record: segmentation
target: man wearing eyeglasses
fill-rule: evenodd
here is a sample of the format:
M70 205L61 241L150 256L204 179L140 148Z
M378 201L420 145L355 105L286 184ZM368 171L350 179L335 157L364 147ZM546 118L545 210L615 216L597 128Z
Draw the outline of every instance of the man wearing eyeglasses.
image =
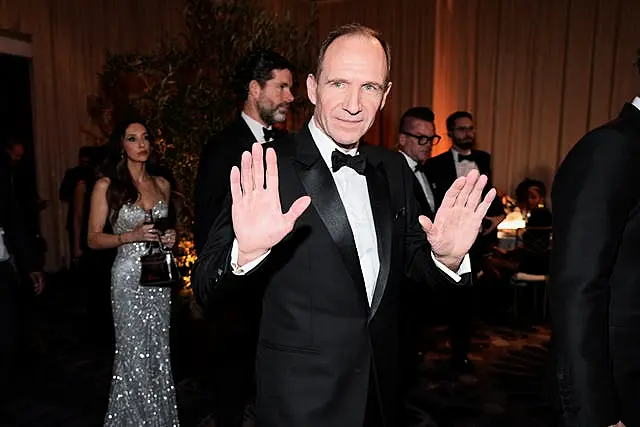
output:
M419 377L419 368L423 354L429 350L424 334L429 324L429 317L434 308L428 305L436 299L427 284L407 280L400 292L401 309L399 338L402 373L401 388L403 395L403 425L418 425L417 421L426 419L428 415L424 413L418 414L415 409L424 405L414 405L411 401L410 391L417 384ZM403 114L400 121L397 143L397 149L405 158L410 169L414 174L414 191L419 213L433 220L436 208L434 192L425 172L425 163L431 156L433 146L439 142L440 136L436 134L434 111L426 107L412 107Z
M401 118L397 145L398 149L404 156L409 166L416 178L414 185L418 207L422 214L433 220L436 208L436 201L435 196L424 169L425 162L431 157L432 147L439 142L440 138L436 133L434 114L428 107L413 107L406 111Z

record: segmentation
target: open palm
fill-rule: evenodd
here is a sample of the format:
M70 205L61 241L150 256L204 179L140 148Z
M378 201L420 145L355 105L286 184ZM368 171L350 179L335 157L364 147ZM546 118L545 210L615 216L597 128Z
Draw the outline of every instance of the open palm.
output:
M482 193L487 181L487 176L480 176L478 171L473 170L465 177L460 177L455 181L447 192L433 222L422 215L419 220L426 234L433 253L444 264L455 270L459 265L477 238L482 222L496 194L495 189L491 189L482 200Z
M265 172L262 146L258 143L254 143L251 152L243 153L240 168L233 166L230 177L232 200L232 219L233 227L238 244L239 254L238 263L242 265L259 257L282 240L293 228L295 222L310 204L310 196L302 196L294 202L288 212L283 214L279 195L277 158L274 150L270 147L266 152L266 174Z

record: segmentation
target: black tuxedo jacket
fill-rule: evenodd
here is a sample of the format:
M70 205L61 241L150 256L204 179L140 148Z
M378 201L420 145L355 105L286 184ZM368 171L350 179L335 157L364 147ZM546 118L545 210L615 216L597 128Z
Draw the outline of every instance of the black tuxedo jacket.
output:
M426 171L429 182L434 190L434 196L437 210L440 206L446 192L457 178L457 174L454 157L452 150L450 150L426 161ZM471 150L480 173L487 176L488 181L483 193L486 194L493 186L492 180L491 155L485 151L475 150ZM504 211L499 198L496 197L487 214L489 216L496 216L503 215Z
M587 134L573 147L559 168L552 187L553 216L553 243L550 291L553 328L553 340L558 352L558 376L560 396L567 426L596 427L613 425L621 420L628 426L640 426L640 188L637 177L640 160L640 111L631 104L626 104L617 119Z
M194 240L196 251L200 252L204 246L211 226L222 208L225 198L229 192L229 176L232 166L240 164L241 155L245 151L251 151L251 145L257 141L243 117L239 115L234 121L206 144L201 154L196 182L195 197L195 211ZM282 136L287 134L283 131Z
M35 238L33 236L24 220L24 215L13 193L8 168L0 168L0 225L4 230L3 240L10 254L14 257L17 264L21 271L28 273L38 271L42 268L37 254Z
M387 427L396 426L398 291L406 275L424 283L453 285L452 280L433 263L425 235L418 223L412 177L405 160L399 153L372 146L360 146L367 159L366 176L378 243L380 270L371 306L368 301L353 235L333 178L306 126L296 137L279 141L275 148L278 155L279 188L282 207L285 212L301 195L311 195L311 205L299 219L290 235L274 247L261 266L247 276L234 276L230 269L230 251L234 237L229 204L217 219L195 268L194 293L202 304L226 288L244 286L248 277L254 276L266 285L256 362L257 378L257 419L262 427L362 427L370 379L381 404Z

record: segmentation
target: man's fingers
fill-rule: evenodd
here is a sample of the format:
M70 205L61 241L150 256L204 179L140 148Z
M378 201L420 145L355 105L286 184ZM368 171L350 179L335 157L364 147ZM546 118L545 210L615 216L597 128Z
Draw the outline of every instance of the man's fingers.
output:
M446 193L441 204L441 207L450 208L454 206L459 195L466 182L466 177L458 177L453 183Z
M459 207L464 207L467 205L469 197L478 179L478 175L479 175L478 171L474 169L469 172L465 177L465 183L459 194L455 203Z
M274 148L268 148L266 151L266 172L267 190L273 191L277 192L279 183L278 171L277 158Z
M484 218L496 195L496 191L493 187L486 195L483 200L478 206L474 214L479 218Z
M466 206L471 206L474 210L478 205L482 198L482 193L487 183L488 179L485 175L481 175L476 181L470 193L466 202Z
M241 182L240 171L237 166L233 166L231 170L230 177L230 186L232 198L232 203L237 204L242 200L242 195Z
M290 208L288 212L284 215L287 223L292 227L295 222L310 205L311 199L309 196L302 196L295 201Z
M422 227L423 231L427 234L432 230L433 224L431 220L425 216L424 215L420 215L418 219L419 222Z
M253 179L256 189L264 189L264 164L263 151L262 147L260 143L254 143L252 147L252 157Z
M242 153L241 162L241 186L244 194L253 191L254 187L253 177L252 172L252 158L251 153L246 151Z

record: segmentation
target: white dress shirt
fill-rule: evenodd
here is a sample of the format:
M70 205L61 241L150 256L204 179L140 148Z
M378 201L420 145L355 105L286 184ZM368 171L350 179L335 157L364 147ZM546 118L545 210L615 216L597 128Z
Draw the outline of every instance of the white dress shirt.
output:
M632 105L633 105L640 110L640 97L635 97L632 103Z
M357 153L357 149L345 150L340 147L317 126L313 118L309 123L309 129L316 145L322 157L332 174L340 197L346 212L348 221L352 230L364 279L369 304L371 304L380 266L377 244L377 239L369 197L368 188L365 176L359 174L349 167L343 167L335 173L331 169L331 153L337 149L354 157ZM238 266L238 242L234 239L231 254L231 265L233 273L237 275L244 275L261 263L271 251L243 266ZM471 272L469 257L466 254L458 272L454 272L438 261L432 253L431 254L436 266L448 275L456 282L462 281L460 275Z
M247 124L255 138L256 142L263 144L266 142L264 135L264 128L271 129L271 126L265 126L260 123L249 116L244 112L241 112L241 116Z
M342 167L336 172L331 171L332 167L331 157L334 150L338 150L346 154L354 156L358 154L357 148L347 150L340 147L328 136L315 125L315 120L310 120L309 127L312 137L317 146L324 161L331 172L347 215L348 222L352 230L364 279L369 304L371 304L380 266L377 243L377 238L366 178L349 167Z
M425 174L421 170L416 170L417 162L402 151L399 152L403 154L407 162L409 167L413 172L420 185L432 211L435 212L435 199L427 178Z
M467 160L460 161L459 157L460 153L455 149L451 149L453 156L456 169L457 177L465 176L472 170L479 170L479 169L475 161L471 161Z

